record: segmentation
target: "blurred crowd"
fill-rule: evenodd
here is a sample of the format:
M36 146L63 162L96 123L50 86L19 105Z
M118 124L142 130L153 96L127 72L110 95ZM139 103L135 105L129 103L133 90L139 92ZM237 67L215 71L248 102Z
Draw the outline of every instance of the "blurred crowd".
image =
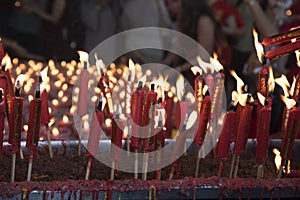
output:
M253 43L252 29L254 28L258 31L260 38L286 31L293 27L300 25L300 1L296 0L21 0L17 1L5 0L0 0L0 33L3 45L10 55L25 59L48 60L46 59L65 60L78 59L77 50L80 49L90 51L101 42L117 33L134 28L143 27L164 27L182 32L195 40L204 47L211 56L216 52L225 69L234 69L240 77L247 80L260 64L257 60ZM174 54L159 50L146 49L139 51L132 51L129 55L138 62L160 62L174 67L184 73L188 73L190 65L186 61ZM127 38L124 44L129 50L134 49L141 40L160 45L162 49L168 49L180 43L158 31L156 35L134 35ZM273 68L279 73L294 73L295 55L289 55L274 63Z

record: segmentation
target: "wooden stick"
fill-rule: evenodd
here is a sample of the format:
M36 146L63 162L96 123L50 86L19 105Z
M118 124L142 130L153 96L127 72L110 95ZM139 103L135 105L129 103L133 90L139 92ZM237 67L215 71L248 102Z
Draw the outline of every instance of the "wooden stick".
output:
M196 162L195 177L196 179L198 177L199 169L200 162L200 158L201 148L199 148Z
M53 158L53 154L52 147L51 143L50 130L48 126L46 126L46 132L48 144L50 158L52 159Z
M81 154L81 141L82 127L83 123L82 125L82 119L79 124L79 128L78 137L79 137L78 142L78 156L82 155Z
M218 178L221 178L223 169L223 165L224 163L222 159L220 162L220 163L218 171Z
M263 178L263 171L264 169L263 164L261 164L258 166L257 175L258 180L259 179Z
M134 174L134 179L138 179L138 151L136 148L135 153L135 159Z
M20 156L20 157L23 161L24 157L23 151L21 146L19 150Z
M142 180L145 181L147 180L147 176L148 162L148 153L146 152L144 152L143 159L143 165L142 166L143 170L142 168L143 173L142 176Z
M237 155L237 158L234 172L234 176L232 177L236 178L237 176L238 169L240 157L240 155Z
M229 174L229 178L232 178L233 176L233 171L236 158L236 154L233 154L231 162L231 165Z
M14 151L12 155L12 159L11 174L11 181L13 184L15 177L15 170L16 156L15 147L13 147L14 149Z
M86 173L85 180L89 180L90 175L92 166L93 157L89 157L89 160L88 161Z
M114 180L114 177L116 165L116 161L112 161L111 171L111 175L110 180Z
M33 153L31 149L30 155L28 169L27 177L27 181L30 181L31 179L32 168L33 162Z

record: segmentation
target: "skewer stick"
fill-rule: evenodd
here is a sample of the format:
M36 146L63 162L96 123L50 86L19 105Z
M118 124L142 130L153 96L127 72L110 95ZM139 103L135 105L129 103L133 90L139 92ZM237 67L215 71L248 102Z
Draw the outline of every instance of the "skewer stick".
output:
M12 148L14 148L12 156L12 160L11 173L11 181L13 184L15 177L15 170L16 156L16 152L15 147Z
M114 177L116 165L116 161L112 161L111 172L110 180L114 180Z
M27 177L27 181L30 181L31 179L32 168L33 162L33 153L31 149L31 151L29 161L28 170Z
M23 161L24 157L24 156L22 148L20 146L19 153L20 153L20 157Z
M235 167L234 176L232 177L236 178L237 176L238 169L240 157L240 155L237 155L237 158Z
M87 169L86 173L85 180L89 180L90 175L92 166L93 157L89 157L88 164L87 165Z
M143 159L143 167L142 165L143 169L142 180L145 181L147 180L147 176L148 162L148 158L149 154L146 152L144 152Z
M220 163L218 171L218 178L221 178L223 169L223 165L224 163L222 159L220 162Z
M261 164L258 166L257 177L258 178L260 178L258 179L263 178L263 174L264 168L263 164Z
M79 124L79 128L78 135L79 139L78 137L78 156L82 155L81 154L81 144L82 146L81 141L82 127L83 123L82 125L82 119Z
M46 132L48 143L49 152L51 160L53 157L53 153L52 148L50 135L50 131L48 126L46 126Z
M231 162L231 165L229 174L229 178L232 178L233 176L233 171L236 158L236 154L233 154Z
M195 176L197 179L199 171L200 159L201 148L199 148L199 149L196 162Z
M134 174L134 179L138 179L138 151L136 148L135 153L135 159Z

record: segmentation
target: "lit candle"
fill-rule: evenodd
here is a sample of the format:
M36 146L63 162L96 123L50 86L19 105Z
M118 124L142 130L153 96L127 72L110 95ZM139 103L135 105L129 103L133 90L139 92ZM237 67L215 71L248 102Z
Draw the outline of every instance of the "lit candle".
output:
M300 41L295 41L297 42L292 42L283 46L281 46L275 49L268 51L265 56L269 59L272 60L276 59L277 58L288 54L300 49Z
M3 134L4 128L5 112L5 101L3 97L3 91L0 87L0 157L2 156L3 142L4 132Z
M300 36L300 28L299 26L297 27L292 29L285 33L281 33L270 37L265 37L262 42L263 45L267 47L270 46L286 42L288 42L295 38L299 38Z
M81 70L80 79L79 89L78 102L78 114L81 118L82 117L87 113L87 102L88 94L89 90L88 89L89 73L87 69L87 65L88 65L87 61L84 61L83 64L84 66L82 72Z
M173 121L172 119L173 115L174 99L173 93L170 90L167 94L165 107L166 117L166 121L165 125L166 129L166 138L171 138L172 131L173 127Z
M162 161L164 160L162 152L162 148L164 148L165 144L166 128L162 126L162 121L161 116L160 114L157 129L158 130L159 130L157 134L155 136L155 147L156 155L155 153L156 159L156 164L157 168L156 173L156 179L159 180L161 179L161 169Z

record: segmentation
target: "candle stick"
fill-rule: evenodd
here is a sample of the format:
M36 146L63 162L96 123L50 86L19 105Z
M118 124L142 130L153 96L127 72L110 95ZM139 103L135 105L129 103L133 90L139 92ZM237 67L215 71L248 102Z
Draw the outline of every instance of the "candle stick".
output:
M127 144L127 156L131 155L130 154L130 141L132 130L132 121L131 116L133 108L132 102L131 102L132 100L131 95L132 97L133 88L134 74L135 76L134 69L134 64L132 60L130 58L129 63L129 67L130 71L128 75L126 86L125 103L125 115L127 118L127 124L128 130L126 146Z
M276 59L280 57L296 51L300 49L300 41L295 41L297 42L294 42L287 44L283 46L278 47L275 49L268 51L265 56L269 59L272 60Z
M269 67L265 65L264 65L260 71L259 73L258 84L258 92L264 96L264 97L268 98L269 94L268 82L269 74Z
M172 134L173 124L172 116L173 117L174 100L174 97L172 92L170 91L168 92L167 93L166 102L165 106L166 116L165 129L166 127L166 138L171 138Z
M221 177L223 165L224 162L228 160L228 156L230 148L231 138L232 132L234 132L235 127L231 125L235 123L236 117L236 113L234 110L234 103L231 103L230 110L225 114L223 126L221 131L217 146L216 152L217 156L221 159L219 168L218 173L218 177Z
M99 145L100 136L102 132L102 128L101 127L103 123L104 119L104 115L102 111L103 104L102 97L101 95L95 112L93 116L91 127L88 140L87 146L87 150L85 155L89 158L87 166L86 176L85 179L88 180L89 180L91 171L93 158L96 156L98 151Z
M270 37L265 37L262 42L263 45L267 47L270 46L286 42L288 42L295 38L299 38L300 36L300 26L299 26L292 29L287 32L278 34Z
M0 90L0 159L2 155L3 146L4 128L5 112L5 101L3 97L3 91L1 87Z
M11 174L11 182L14 182L15 170L16 154L16 150L21 147L20 146L21 135L22 127L22 123L23 99L20 95L20 81L18 80L17 79L15 91L15 96L11 98L10 104L10 108L9 115L10 113L9 120L9 136L8 141L13 147L12 163Z
M165 140L166 128L162 126L162 117L160 113L159 116L159 117L157 129L158 130L160 131L155 135L155 148L156 154L155 152L156 158L156 164L157 168L156 173L156 179L159 180L161 179L161 166L163 159L163 154L162 150L165 145Z
M30 106L29 121L27 134L26 143L26 147L30 149L30 154L28 170L27 177L27 181L30 181L33 161L38 145L40 126L41 111L42 105L42 101L40 97L40 92L39 83L36 91L35 98L30 102Z
M144 127L148 127L147 130L146 136L143 140L144 153L143 156L143 167L142 172L143 170L142 179L144 182L147 178L148 158L148 152L149 152L151 148L150 141L151 134L153 134L154 130L154 122L155 110L155 106L157 99L157 94L154 90L155 88L155 84L151 84L151 90L147 93L146 102L144 107L143 120Z
M200 113L202 103L203 99L203 89L205 84L202 75L200 75L196 77L194 82L196 101L197 99L197 104L198 112Z
M118 162L120 161L122 145L123 127L119 127L121 126L120 113L120 107L121 106L117 105L116 114L112 121L112 127L111 146L111 158L112 162L111 173L111 180L114 180L114 178L116 171L115 169Z

